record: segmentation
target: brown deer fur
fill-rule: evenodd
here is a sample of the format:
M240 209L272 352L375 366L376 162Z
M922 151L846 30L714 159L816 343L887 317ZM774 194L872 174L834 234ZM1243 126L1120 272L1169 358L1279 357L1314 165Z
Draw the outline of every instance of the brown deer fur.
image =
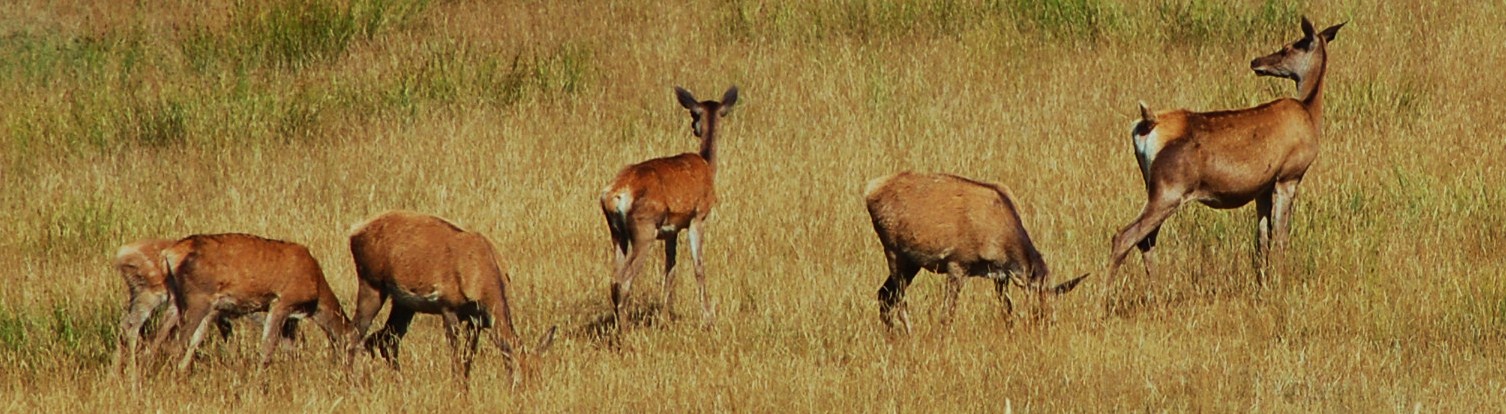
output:
M688 90L675 88L677 100L691 114L693 134L701 139L700 152L648 160L622 169L604 190L600 198L600 205L607 221L616 252L617 266L612 282L611 295L615 317L619 328L625 327L625 304L631 283L641 269L643 253L655 239L665 240L665 275L663 312L668 315L672 306L674 283L673 272L679 231L688 229L688 237L701 299L704 324L710 326L714 317L707 292L702 254L703 224L715 203L714 179L717 165L716 144L719 120L726 116L738 99L738 89L734 86L725 92L721 101L698 101Z
M1280 51L1251 61L1251 67L1258 75L1288 78L1296 81L1300 97L1280 99L1251 108L1216 112L1167 111L1156 113L1141 103L1141 118L1131 131L1149 200L1138 217L1114 236L1108 274L1114 275L1131 247L1139 247L1148 277L1154 274L1153 250L1161 224L1185 202L1195 200L1216 209L1240 208L1253 200L1257 205L1257 268L1263 274L1273 241L1279 252L1287 239L1292 206L1299 184L1318 153L1318 142L1322 134L1322 87L1327 65L1326 47L1344 24L1335 25L1318 33L1304 16L1302 23L1303 37L1284 46Z
M119 326L116 351L114 356L113 369L118 372L123 365L134 368L146 322L159 307L166 305L162 326L157 327L160 334L172 329L178 318L177 307L169 302L172 298L166 282L166 274L162 258L162 251L174 244L177 240L159 239L144 239L127 244L119 248L113 261L113 266L125 282L129 292L129 298Z
M888 326L893 326L893 316L896 312L906 332L911 328L904 300L905 290L920 269L947 274L946 302L942 316L943 325L950 322L964 276L980 276L995 280L996 291L1009 313L1013 306L1006 290L1009 281L1037 292L1044 316L1046 295L1069 292L1083 277L1079 277L1052 288L1047 287L1050 271L1022 224L1012 197L1005 187L952 175L903 172L869 181L864 194L865 202L875 230L883 246L890 271L888 279L878 291L881 319Z
M121 321L117 338L117 349L112 367L117 373L123 368L135 369L137 354L142 353L140 341L145 333L147 321L159 308L163 308L163 316L152 341L144 351L146 356L153 357L171 336L177 333L180 315L166 280L166 269L162 253L178 241L170 239L143 239L121 246L118 251L112 265L125 281L130 295ZM281 339L285 347L292 348L296 339L296 321L290 321L283 327ZM222 338L229 338L232 331L230 320L223 315L214 322ZM264 311L251 315L259 325L264 318Z
M391 298L392 308L386 326L366 339L366 349L379 353L396 368L399 345L416 313L438 314L443 317L446 337L454 352L453 367L457 375L467 378L482 328L492 327L490 339L502 351L510 374L519 369L531 372L513 322L509 296L512 285L508 274L499 266L499 256L490 241L480 234L464 230L438 217L402 211L392 211L381 214L358 226L351 233L350 246L359 280L355 322L356 331L363 334L386 301ZM554 332L552 328L536 348L540 353L550 345Z
M190 235L163 251L168 282L181 315L180 324L189 335L180 335L180 341L187 342L178 370L186 370L191 366L195 350L202 342L208 324L222 316L233 317L259 312L268 312L264 321L261 365L268 364L289 318L310 318L326 332L338 357L349 354L344 349L352 332L347 318L330 288L317 261L303 245L244 234Z

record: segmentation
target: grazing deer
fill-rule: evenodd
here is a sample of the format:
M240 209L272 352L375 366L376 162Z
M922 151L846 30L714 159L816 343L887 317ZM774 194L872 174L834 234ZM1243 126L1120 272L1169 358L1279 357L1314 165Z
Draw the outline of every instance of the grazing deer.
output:
M223 317L233 317L265 311L261 364L267 366L291 319L309 317L326 332L338 357L350 354L341 347L350 343L352 331L348 320L329 286L317 261L303 245L243 234L191 235L178 241L162 253L168 283L181 316L179 324L189 335L180 335L180 342L187 342L178 370L185 371L191 366L196 348L202 343L208 323Z
M734 86L727 90L720 101L699 101L687 90L676 86L675 91L679 103L691 113L693 134L701 139L700 151L646 161L623 168L601 194L600 201L615 247L617 266L611 287L611 298L617 325L621 329L625 327L625 304L632 281L641 269L644 252L655 239L665 240L665 273L663 313L668 316L673 303L674 279L672 270L675 265L678 232L686 228L701 298L704 325L710 327L714 318L707 291L702 252L703 224L715 203L714 180L717 164L717 137L719 120L728 115L738 98L738 89Z
M875 230L883 246L890 271L888 279L878 291L881 320L889 327L893 327L893 317L896 312L907 334L911 329L904 298L906 288L921 268L947 275L946 302L942 316L943 326L950 323L963 278L967 276L987 277L995 282L995 289L1007 312L1012 314L1013 304L1006 290L1010 282L1035 292L1040 300L1041 315L1045 315L1046 296L1063 294L1073 289L1086 275L1065 282L1055 287L1048 287L1049 269L1021 223L1013 198L1005 187L952 175L903 172L869 181L863 195Z
M1149 199L1138 217L1114 236L1108 273L1113 276L1133 245L1139 248L1148 277L1154 274L1154 249L1161 224L1185 202L1195 200L1217 209L1239 208L1255 200L1259 219L1257 230L1257 283L1263 285L1265 268L1273 241L1278 252L1284 248L1289 229L1291 210L1301 180L1317 155L1323 124L1323 85L1328 61L1326 49L1343 23L1317 32L1305 16L1300 23L1304 35L1275 53L1252 60L1251 69L1259 75L1293 79L1297 85L1299 98L1283 98L1248 109L1212 112L1170 111L1154 112L1142 102L1140 106L1141 119L1134 125L1131 135Z
M125 312L121 320L117 337L117 348L112 366L113 370L118 373L124 364L131 369L135 368L137 355L142 352L140 342L145 333L146 323L159 308L165 309L153 340L144 352L150 357L156 353L167 338L176 332L179 315L178 308L172 301L172 294L167 284L162 252L178 241L169 239L143 239L121 246L117 251L113 266L125 281L129 294ZM221 336L227 338L231 335L232 327L228 318L218 318L215 323ZM283 328L283 340L293 341L296 324L289 323Z
M391 211L379 215L355 227L350 235L350 246L359 280L355 322L356 333L364 334L379 310L390 297L393 306L386 325L365 340L366 349L374 353L378 352L396 368L399 345L416 313L440 314L443 318L446 338L454 351L453 367L457 375L467 379L481 329L491 327L490 339L502 352L508 363L507 368L516 383L519 379L513 372L531 373L531 365L513 324L509 295L512 285L508 274L499 267L499 256L488 239L478 233L466 231L439 217L402 211ZM552 342L555 331L552 327L536 347L537 353L543 353Z

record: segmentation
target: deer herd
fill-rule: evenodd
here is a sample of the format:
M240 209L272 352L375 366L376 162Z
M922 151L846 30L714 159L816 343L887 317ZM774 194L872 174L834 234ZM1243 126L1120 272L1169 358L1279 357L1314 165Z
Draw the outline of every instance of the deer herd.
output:
M502 354L514 383L551 344L556 330L551 327L531 350L523 344L513 320L512 281L489 238L432 215L392 210L353 227L348 242L359 284L353 320L345 313L317 261L303 245L244 234L200 234L176 240L143 240L120 247L113 263L129 288L130 298L120 325L114 367L136 368L138 355L150 356L164 348L181 354L176 368L188 371L212 324L220 336L232 336L230 318L254 314L261 322L261 364L266 365L279 347L291 347L297 340L297 322L308 318L327 335L337 360L346 365L361 349L398 367L398 347L416 313L440 315L457 377L468 377L482 329ZM1256 252L1257 282L1263 285L1270 258L1283 250L1299 183L1316 157L1323 126L1323 85L1327 67L1327 47L1343 24L1319 31L1304 17L1301 22L1302 37L1250 63L1255 74L1295 80L1298 97L1277 99L1251 108L1215 112L1155 111L1142 102L1130 136L1148 197L1140 215L1114 235L1106 273L1113 278L1132 246L1138 248L1148 277L1156 272L1153 252L1161 225L1183 203L1194 200L1217 209L1235 209L1255 201L1258 216ZM1038 316L1046 312L1048 298L1072 291L1088 274L1052 286L1052 272L1022 223L1015 196L1003 185L947 174L901 172L869 181L862 195L888 264L888 276L877 292L880 319L887 326L911 330L904 296L906 289L921 268L947 275L941 324L949 324L964 277L975 276L991 279L1008 315L1015 305L1007 289L1012 284L1038 297ZM631 286L649 246L657 239L665 242L663 312L667 317L674 298L673 277L680 230L687 232L705 327L714 323L703 258L704 224L715 204L718 127L739 99L734 86L718 100L697 100L690 91L675 87L676 101L691 114L692 132L701 142L699 151L645 161L622 168L604 189L599 198L617 260L610 287L611 315L619 333L630 325L626 311ZM387 323L374 333L366 332L381 308L391 302ZM160 307L162 315L149 344L143 346L146 323Z

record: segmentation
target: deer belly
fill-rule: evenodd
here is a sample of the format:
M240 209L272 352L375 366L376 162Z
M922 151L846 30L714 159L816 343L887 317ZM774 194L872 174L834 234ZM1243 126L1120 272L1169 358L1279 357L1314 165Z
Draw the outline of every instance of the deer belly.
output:
M394 304L422 313L438 313L444 308L445 302L439 289L431 287L428 288L412 290L400 288L389 289L389 293Z
M265 312L269 306L271 298L254 297L250 298L239 298L232 295L220 295L213 300L212 307L218 311L230 315L244 315L259 312Z

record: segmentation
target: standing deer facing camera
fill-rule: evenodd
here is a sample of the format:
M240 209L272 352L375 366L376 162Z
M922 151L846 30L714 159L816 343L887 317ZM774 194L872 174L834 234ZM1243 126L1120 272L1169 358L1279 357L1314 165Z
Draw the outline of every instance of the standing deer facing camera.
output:
M654 239L665 241L665 275L663 312L668 315L673 303L674 278L672 271L675 264L678 232L688 229L688 237L701 299L704 325L710 327L714 318L707 291L702 250L704 222L715 203L714 180L717 164L717 134L720 120L727 115L738 99L738 89L734 86L727 90L720 101L698 101L688 90L675 87L677 101L691 114L693 134L702 140L699 152L649 160L623 168L601 194L600 201L615 247L617 267L611 287L611 298L618 329L626 327L625 304L632 281L641 269L643 254Z
M502 352L510 374L520 371L526 376L532 373L532 364L515 329L509 295L512 285L508 274L500 268L498 255L490 241L478 233L466 231L439 217L402 211L393 211L381 214L358 226L351 232L350 245L359 281L355 320L356 332L363 335L386 300L391 299L392 307L386 326L365 340L366 349L379 353L396 368L399 345L416 313L440 314L443 318L446 338L454 351L453 369L460 378L468 378L481 329L491 327L490 339ZM540 354L551 344L555 330L551 328L535 349ZM522 380L519 375L511 375L515 384Z
M906 289L921 268L947 275L946 301L941 320L944 325L950 323L963 278L967 276L982 276L994 280L996 291L1007 312L1012 314L1013 304L1007 293L1007 286L1010 282L1038 294L1040 315L1046 315L1046 296L1066 293L1073 289L1086 275L1068 281L1054 287L1047 286L1050 271L1025 230L1016 209L1014 199L1003 186L945 174L900 173L872 180L867 184L864 197L875 230L884 249L890 272L887 280L878 292L881 320L891 328L896 313L906 333L912 329L904 299Z
M1256 74L1291 79L1297 84L1299 98L1283 98L1248 109L1212 112L1171 111L1155 112L1141 102L1141 118L1132 129L1135 150L1149 198L1139 216L1114 236L1108 274L1114 275L1131 247L1139 247L1148 277L1154 274L1153 252L1161 224L1184 203L1195 200L1217 209L1233 209L1255 201L1259 218L1257 229L1257 268L1261 285L1273 241L1279 254L1287 239L1292 206L1299 184L1316 156L1323 127L1323 88L1327 65L1327 47L1343 24L1317 31L1305 16L1300 23L1304 36L1286 45L1278 52L1252 60L1251 67Z

